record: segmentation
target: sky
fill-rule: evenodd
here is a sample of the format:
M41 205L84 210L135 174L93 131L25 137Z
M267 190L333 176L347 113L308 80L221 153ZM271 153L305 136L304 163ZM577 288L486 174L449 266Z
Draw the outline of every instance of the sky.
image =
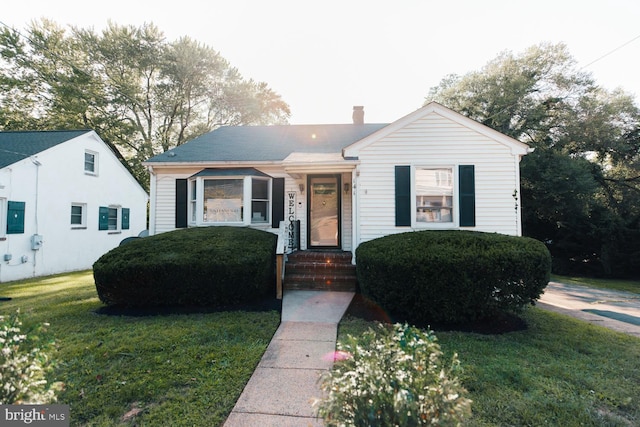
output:
M609 91L620 87L634 96L640 106L640 1L636 0L341 0L176 0L165 2L141 0L114 0L98 2L71 0L17 0L5 5L0 9L0 23L24 31L33 19L48 18L63 26L71 25L101 31L110 21L116 24L140 26L152 22L172 41L187 36L216 50L247 78L267 83L291 108L290 124L328 123L350 123L353 105L364 105L366 123L387 123L397 120L422 106L429 91L448 75L478 71L505 50L518 55L528 47L542 43L564 43L582 71L590 72L598 84Z

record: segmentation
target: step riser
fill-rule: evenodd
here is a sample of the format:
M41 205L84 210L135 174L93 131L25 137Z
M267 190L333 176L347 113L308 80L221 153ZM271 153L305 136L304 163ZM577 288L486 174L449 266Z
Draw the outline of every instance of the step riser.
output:
M357 282L355 265L351 263L352 256L351 252L316 252L300 251L289 254L285 267L284 289L297 290L312 290L355 291Z
M286 264L286 270L287 274L307 274L311 275L316 274L336 274L351 276L355 277L356 273L355 266L349 265L337 265L315 264Z

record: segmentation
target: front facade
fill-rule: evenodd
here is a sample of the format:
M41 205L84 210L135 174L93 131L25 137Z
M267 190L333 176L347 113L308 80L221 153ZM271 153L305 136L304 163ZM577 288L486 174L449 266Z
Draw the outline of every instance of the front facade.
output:
M116 246L127 237L136 236L146 228L148 195L145 191L118 159L110 147L92 130L75 131L0 132L0 282L78 270L89 269L100 256Z
M223 127L147 161L151 176L150 233L155 234L183 227L224 225L249 226L275 232L282 220L290 231L290 247L299 241L300 250L337 249L353 252L360 243L388 234L427 229L463 229L521 235L519 196L519 161L529 150L528 146L435 103L430 104L390 124L302 125Z

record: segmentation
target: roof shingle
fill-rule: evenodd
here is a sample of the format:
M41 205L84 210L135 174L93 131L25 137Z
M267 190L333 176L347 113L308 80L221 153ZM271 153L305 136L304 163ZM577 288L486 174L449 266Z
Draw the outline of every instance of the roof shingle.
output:
M46 150L66 141L77 137L91 131L87 130L77 130L73 131L10 131L0 132L0 169Z
M294 152L313 153L340 153L343 148L354 143L388 125L386 124L335 124L333 125L285 125L263 126L232 126L222 127L201 136L173 149L149 159L148 163L181 162L234 161L281 161Z

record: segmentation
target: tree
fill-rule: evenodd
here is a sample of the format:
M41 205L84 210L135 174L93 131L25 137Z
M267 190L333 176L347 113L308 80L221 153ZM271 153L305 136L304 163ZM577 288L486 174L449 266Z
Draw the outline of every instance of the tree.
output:
M129 164L139 178L146 176L140 162L223 125L236 125L286 123L290 114L289 106L265 83L246 79L216 51L187 37L168 43L162 32L151 23L139 27L110 24L99 34L92 29L71 28L67 31L51 21L44 20L32 23L25 38L16 30L4 29L0 34L0 130L92 128L106 141L118 147L129 160Z
M526 49L520 56L506 51L480 70L463 76L449 75L430 91L427 99L440 102L488 126L534 147L534 153L525 156L521 163L524 234L546 242L554 257L554 271L568 273L599 274L624 276L640 274L639 264L631 260L640 260L639 228L640 216L640 112L632 97L621 90L609 92L599 87L588 73L576 68L575 62L563 44L543 44Z

